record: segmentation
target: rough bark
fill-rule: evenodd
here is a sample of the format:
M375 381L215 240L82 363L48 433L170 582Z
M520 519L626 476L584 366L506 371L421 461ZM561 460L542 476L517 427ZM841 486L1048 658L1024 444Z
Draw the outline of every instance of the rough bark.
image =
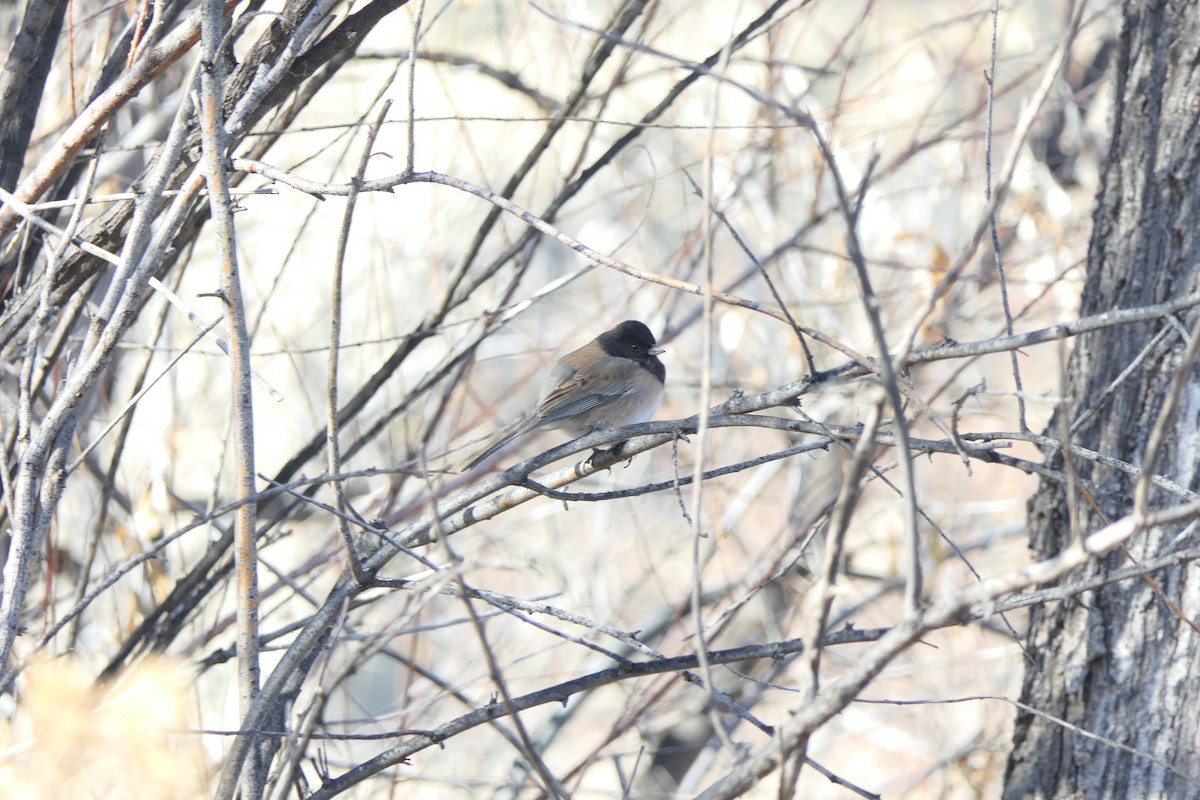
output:
M1006 776L1005 798L1200 797L1200 789L1174 772L1200 776L1200 683L1192 673L1200 655L1200 638L1145 581L1127 581L1033 612L1028 644L1037 664L1027 670L1021 701L1085 730L1159 758L1170 768L1030 714L1019 714ZM1095 210L1081 314L1159 302L1195 288L1200 277L1200 129L1200 14L1193 3L1156 0L1127 0L1116 54L1112 134ZM1147 440L1176 371L1194 317L1101 331L1079 339L1070 359L1068 404L1051 423L1047 435L1062 436L1061 414L1072 420L1074 442L1142 465ZM1196 436L1200 428L1200 380L1193 370L1163 449L1152 469L1197 490ZM1030 504L1030 540L1036 559L1058 552L1073 540L1066 499L1062 486L1044 481ZM1200 572L1185 566L1154 574L1163 592L1193 620L1200 616ZM1111 499L1094 498L1109 520L1130 512L1131 479L1092 463L1076 463L1079 474L1115 491ZM1145 534L1130 545L1131 556L1139 560L1171 550L1178 529ZM1088 574L1102 573L1129 563L1121 551L1085 568ZM1084 531L1104 523L1098 512L1082 499L1077 506ZM1148 354L1128 379L1112 388L1119 375L1147 350ZM1172 502L1160 493L1152 496L1152 507Z
M67 5L66 0L30 0L26 8L22 25L15 38L0 76L0 186L11 188L19 177L55 51L54 45L46 45L57 41Z

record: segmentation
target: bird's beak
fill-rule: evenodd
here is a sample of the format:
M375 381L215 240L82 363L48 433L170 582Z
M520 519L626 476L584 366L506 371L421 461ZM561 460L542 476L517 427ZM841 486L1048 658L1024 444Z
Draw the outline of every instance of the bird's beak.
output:
M657 356L665 353L667 351L665 349L658 347L652 347L647 351L650 356Z

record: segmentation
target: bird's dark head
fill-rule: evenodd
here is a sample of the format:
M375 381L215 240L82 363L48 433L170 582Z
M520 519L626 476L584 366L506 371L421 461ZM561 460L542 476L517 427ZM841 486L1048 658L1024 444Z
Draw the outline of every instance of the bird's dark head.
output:
M638 320L627 320L602 334L598 340L605 353L611 356L628 358L637 362L649 370L661 380L665 380L665 368L657 357L665 351L657 345L655 338L647 326Z

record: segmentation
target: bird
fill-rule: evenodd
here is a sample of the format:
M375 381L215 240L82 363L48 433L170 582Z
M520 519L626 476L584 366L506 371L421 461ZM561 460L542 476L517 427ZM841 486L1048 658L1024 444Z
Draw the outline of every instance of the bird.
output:
M626 320L601 334L585 345L560 358L549 372L536 408L510 432L504 434L468 463L466 470L473 469L514 439L538 430L564 429L575 438L597 430L609 429L649 420L658 409L663 395L666 371L658 356L665 352L646 325L638 320Z

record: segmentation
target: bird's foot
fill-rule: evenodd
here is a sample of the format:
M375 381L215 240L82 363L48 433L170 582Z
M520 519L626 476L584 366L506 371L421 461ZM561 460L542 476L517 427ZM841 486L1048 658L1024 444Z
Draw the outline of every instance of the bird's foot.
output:
M595 467L598 460L605 459L618 459L621 455L627 442L620 442L611 448L605 449L601 448L595 449L590 457L585 463L590 467Z

